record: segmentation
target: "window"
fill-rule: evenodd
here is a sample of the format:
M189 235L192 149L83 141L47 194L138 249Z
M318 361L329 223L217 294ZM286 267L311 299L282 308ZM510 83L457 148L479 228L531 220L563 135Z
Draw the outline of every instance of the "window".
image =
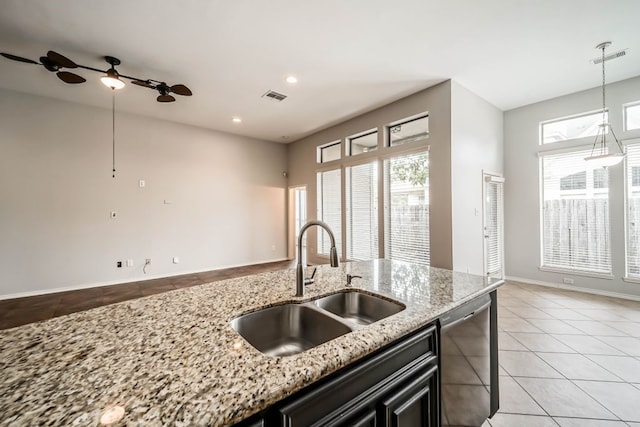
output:
M631 166L631 172L632 170L631 179L631 186L636 187L640 186L640 166ZM629 162L628 160L628 164L630 164Z
M608 189L608 172L605 168L593 169L593 185L594 189Z
M586 171L576 173L572 174L560 178L560 190L582 190L586 189Z
M346 257L350 260L367 260L379 258L378 243L378 161L345 168L346 207L345 211L346 219Z
M428 116L423 116L395 124L388 127L387 126L389 146L395 146L422 140L428 137Z
M336 245L339 255L341 252L341 232L342 228L341 211L341 169L335 169L317 173L317 218L327 223L333 232L336 240ZM318 228L317 250L318 254L329 255L331 246L330 237L322 228Z
M546 155L541 158L542 176L542 267L557 268L594 273L611 274L610 234L609 228L608 170L600 168L595 169L583 160L591 153L589 149L563 154Z
M429 230L429 181L428 152L421 152L413 154L398 156L384 161L384 205L385 257L389 259L407 261L423 265L430 265Z
M368 152L373 151L377 149L378 132L375 130L370 132L349 138L347 139L348 143L348 148L349 150L347 155L353 156L359 154Z
M627 169L627 276L633 278L640 279L640 144L627 145L627 155L626 159Z
M640 129L640 102L624 106L624 118L625 124L624 129L627 130Z
M587 113L576 116L541 123L541 143L545 144L593 136L597 135L603 120L602 111L593 113ZM605 120L608 120L608 113L605 113Z
M317 160L318 163L325 163L331 161L337 160L341 158L341 141L336 141L331 143L323 145L318 147Z

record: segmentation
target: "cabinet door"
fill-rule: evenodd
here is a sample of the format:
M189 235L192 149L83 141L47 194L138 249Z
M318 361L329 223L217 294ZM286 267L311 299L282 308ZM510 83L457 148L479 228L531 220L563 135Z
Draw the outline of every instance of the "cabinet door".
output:
M384 425L388 427L409 427L424 426L435 427L439 426L438 411L437 372L437 366L433 366L422 374L415 380L401 387L397 391L390 395L383 401L384 421Z

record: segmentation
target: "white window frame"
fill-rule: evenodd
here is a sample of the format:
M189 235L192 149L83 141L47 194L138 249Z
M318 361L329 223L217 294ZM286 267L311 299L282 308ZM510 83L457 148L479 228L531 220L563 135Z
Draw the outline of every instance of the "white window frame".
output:
M624 246L625 272L623 279L624 281L632 283L640 283L640 275L629 275L629 236L630 232L629 227L629 192L634 190L629 187L629 174L632 174L632 170L629 166L628 161L628 157L624 161L624 237L625 241ZM628 140L624 142L625 150L628 154L628 146L636 146L640 147L640 138L636 139ZM637 187L640 191L640 186Z
M568 121L574 119L593 115L595 116L602 115L602 110L600 109L557 118L549 120L543 121L539 123L539 146L543 147L547 147L559 144L562 144L574 141L583 141L587 139L595 138L596 134L592 135L585 136L580 138L574 138L558 141L544 143L544 126L547 125L564 121ZM607 108L605 111L607 115L607 121L609 116L609 112Z
M640 107L640 101L635 101L629 103L623 104L623 131L626 132L633 132L640 131L640 127L629 129L628 126L628 114L627 110L630 108L635 107Z
M576 152L591 150L591 145L581 145L568 148L553 150L546 150L538 153L539 161L539 231L540 253L540 259L539 270L543 271L576 275L611 280L614 278L613 273L613 247L609 243L610 251L610 272L603 272L593 271L577 268L552 266L544 265L544 212L543 208L544 204L544 174L543 161L545 157L563 154L570 154ZM609 230L609 236L611 236L611 199L609 193L608 197L609 222L607 226ZM587 189L588 187L590 178L594 176L587 174ZM598 193L598 189L594 189L593 193ZM564 190L568 192L574 190Z
M379 140L379 130L376 126L376 128L369 129L347 137L345 139L345 152L344 150L345 157L352 157L359 156L377 151L380 147ZM376 134L376 145L371 149L365 152L353 154L352 145L352 140L366 136L371 135Z
M316 163L320 165L329 164L335 162L339 162L342 158L342 145L343 141L341 140L336 140L331 142L319 145L316 148ZM325 161L322 154L324 149L331 147L336 145L339 145L338 151L339 155L337 159L329 160Z

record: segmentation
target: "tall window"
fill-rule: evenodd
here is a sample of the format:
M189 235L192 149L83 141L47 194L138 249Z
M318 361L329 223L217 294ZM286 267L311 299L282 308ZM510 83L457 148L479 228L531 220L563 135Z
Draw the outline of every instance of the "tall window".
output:
M341 253L341 228L341 169L335 169L317 173L317 218L327 223L333 232L336 240L337 253ZM323 229L318 228L317 250L318 254L329 255L331 246L329 235Z
M640 144L627 145L626 173L627 185L627 277L640 279Z
M391 158L384 161L384 204L385 258L412 262L428 266L430 262L429 241L429 181L428 152L420 152Z
M583 159L591 153L590 149L563 154L546 155L541 158L542 178L542 266L546 267L605 274L611 274L611 256L609 222L608 170L589 166Z
M347 260L366 260L379 258L378 243L378 161L345 168L346 210L346 240Z

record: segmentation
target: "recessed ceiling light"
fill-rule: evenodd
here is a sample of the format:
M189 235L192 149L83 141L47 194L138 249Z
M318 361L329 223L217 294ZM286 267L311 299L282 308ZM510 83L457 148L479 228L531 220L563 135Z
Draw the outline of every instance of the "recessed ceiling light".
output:
M239 117L233 117L232 120L234 123L241 123L242 121L243 120Z
M292 75L288 75L290 76L286 76L285 81L290 84L294 84L298 82L298 78Z

